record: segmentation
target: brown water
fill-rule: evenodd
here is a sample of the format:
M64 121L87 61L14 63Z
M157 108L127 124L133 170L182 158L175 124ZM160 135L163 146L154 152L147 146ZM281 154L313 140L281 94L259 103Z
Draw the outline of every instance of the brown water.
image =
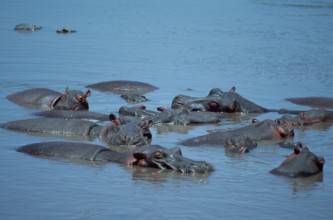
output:
M63 91L66 86L83 90L86 85L107 80L136 80L153 84L160 89L146 95L151 100L145 103L148 109L154 109L159 106L169 107L174 96L181 94L196 96L206 96L211 88L218 87L225 91L235 85L239 94L266 108L309 109L283 100L289 97L312 96L324 96L333 97L333 2L328 0L271 1L267 0L213 1L186 0L155 1L151 0L133 1L126 0L100 1L53 1L39 0L23 1L1 0L0 9L0 123L18 119L32 118L35 111L21 107L9 102L5 96L28 88L43 87ZM204 146L192 148L180 146L186 157L209 161L217 170L208 176L194 176L159 170L125 166L113 163L101 164L41 159L18 153L14 150L23 144L62 139L55 137L34 136L0 129L0 219L147 219L329 219L333 217L331 206L333 199L333 130L331 125L296 130L294 141L301 141L315 153L325 157L326 162L323 174L309 178L293 179L270 175L268 171L279 165L290 150L282 149L275 145L262 144L249 154L231 157L225 154L223 148ZM223 122L221 126L200 126L185 128L153 127L153 143L169 147L179 146L180 141L206 133L210 130L246 126L252 118L246 118L239 123ZM91 110L103 113L117 112L119 108L128 104L117 95L93 91L89 98ZM17 33L13 29L15 25L23 22L33 23L44 27L40 31L28 34ZM55 30L63 27L73 28L78 32L70 35L57 35ZM255 116L259 119L278 118L279 114L270 113ZM68 141L89 141L67 138ZM101 144L97 139L89 142Z

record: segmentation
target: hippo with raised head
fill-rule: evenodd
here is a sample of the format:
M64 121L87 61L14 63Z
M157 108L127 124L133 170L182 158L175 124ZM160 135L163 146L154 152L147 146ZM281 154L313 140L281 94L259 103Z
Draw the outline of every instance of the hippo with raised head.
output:
M16 25L14 29L15 30L21 32L31 32L36 31L41 29L41 26L33 25L25 23L21 23L21 24Z
M154 86L147 83L135 81L120 80L116 80L114 81L109 81L92 84L85 86L88 88L90 88L101 91L106 91L121 95L142 95L155 90L158 88Z
M40 133L53 135L66 136L75 136L73 135L84 136L98 137L104 142L111 145L124 145L137 146L151 143L152 135L149 128L153 123L150 121L145 121L137 120L124 123L113 114L110 114L111 123L104 126L99 125L93 122L76 119L69 120L56 118L42 118L22 120L8 122L0 125L0 127L11 130L26 132Z
M283 124L294 127L303 126L308 126L316 123L329 122L333 122L333 111L329 111L324 109L312 109L310 110L301 112L296 115L296 116L288 114L283 116L276 120L281 124Z
M90 89L84 93L78 90L71 90L67 87L64 93L57 92L53 90L44 88L38 88L30 89L15 93L8 96L7 95L7 99L14 103L25 107L34 108L40 108L50 110L50 109L65 110L88 110L89 106L87 101L87 97L91 95Z
M311 152L310 152L308 148L301 145L299 148L299 146L295 147L294 152L289 156L277 167L271 170L270 173L278 175L281 175L289 177L304 177L314 175L318 173L322 172L325 161L323 157L318 156Z
M281 125L275 121L267 119L261 122L254 120L252 124L244 127L232 130L211 132L212 133L189 139L182 142L181 144L187 146L197 146L206 144L209 145L224 145L226 139L230 137L236 136L243 135L257 142L266 140L269 141L280 141L285 139L289 137L293 137L294 133L293 129L285 125Z
M19 147L17 151L37 156L48 157L52 157L66 159L79 159L93 161L116 162L129 165L135 165L143 167L151 167L159 169L168 169L177 171L183 173L192 173L190 174L212 172L214 169L210 164L204 161L196 161L182 156L180 148L173 148L169 149L158 145L147 145L139 147L130 152L120 153L98 145L84 143L60 142L45 142L43 143L38 143L26 145Z
M204 111L221 112L232 113L236 112L251 113L261 113L269 111L269 110L254 103L244 98L237 93L235 87L232 87L228 92L224 92L218 88L212 89L206 97L200 98L183 95L178 95L173 99L171 107L174 109L181 108L185 108L191 111Z
M286 100L298 105L309 106L315 108L333 108L333 98L329 97L302 97L300 98L287 98Z

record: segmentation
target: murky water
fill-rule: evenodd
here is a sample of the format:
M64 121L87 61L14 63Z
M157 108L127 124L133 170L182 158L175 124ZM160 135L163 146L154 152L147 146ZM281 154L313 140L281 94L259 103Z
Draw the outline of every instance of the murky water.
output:
M225 91L235 85L238 93L258 104L268 108L309 109L284 101L288 97L311 96L333 96L333 1L329 0L278 0L201 1L197 0L167 1L132 1L126 0L102 1L51 1L39 0L23 1L2 0L0 10L0 122L33 117L34 110L23 108L6 100L8 94L30 88L41 87L62 91L67 87L84 90L87 84L110 80L136 80L153 84L160 89L146 95L151 100L145 103L148 109L154 109L159 106L170 106L172 98L178 94L185 94L193 96L206 96L211 88L218 87ZM56 137L33 136L0 129L0 219L34 219L38 218L59 219L146 219L214 219L218 218L233 219L329 219L333 217L331 206L333 199L333 138L333 126L297 129L294 141L301 141L315 153L325 157L326 162L323 174L303 179L291 179L269 174L269 170L279 165L290 151L274 145L262 145L247 155L231 157L225 154L223 148L204 146L192 148L180 146L185 156L208 161L214 165L216 171L207 176L193 176L164 171L125 166L113 163L105 164L84 163L36 158L16 152L16 148L24 144L61 139ZM240 126L250 123L248 119L234 125L224 123L220 126L197 126L186 129L158 127L153 127L153 143L169 147L178 146L181 140L204 134L213 129ZM91 110L103 113L117 112L119 108L128 104L117 95L93 91L89 99ZM33 23L44 27L40 31L28 34L17 33L13 29L15 25L23 22ZM63 27L77 29L77 33L69 35L57 35L55 30ZM273 112L256 116L260 119L281 117ZM101 144L97 139L90 142Z

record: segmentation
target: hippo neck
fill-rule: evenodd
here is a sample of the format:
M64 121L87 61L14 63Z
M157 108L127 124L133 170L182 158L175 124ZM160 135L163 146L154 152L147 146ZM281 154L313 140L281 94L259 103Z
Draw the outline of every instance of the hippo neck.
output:
M132 157L132 153L130 152L121 153L119 152L108 149L101 151L97 156L96 154L95 161L105 161L118 162L124 164L128 164L129 159Z

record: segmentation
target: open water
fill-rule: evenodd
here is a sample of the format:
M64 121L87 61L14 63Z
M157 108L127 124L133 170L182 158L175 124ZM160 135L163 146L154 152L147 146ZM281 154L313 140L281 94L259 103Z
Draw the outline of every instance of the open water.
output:
M159 106L170 107L172 98L179 94L201 97L206 96L211 88L218 87L225 91L234 86L242 96L266 108L310 109L289 103L284 98L307 96L333 96L333 0L170 0L166 1L150 0L56 0L0 0L0 123L20 119L33 118L34 110L21 107L7 101L6 96L15 92L31 88L44 87L63 92L66 87L83 90L90 83L112 80L133 80L147 82L160 88L146 95L150 100L144 104L151 110ZM125 166L113 163L99 164L36 158L14 151L18 146L42 141L63 140L58 137L42 137L0 129L0 219L271 219L332 219L333 185L333 128L329 125L296 130L294 140L302 142L318 155L325 157L326 162L323 174L315 177L292 179L269 174L269 170L279 165L290 151L274 145L261 144L258 148L245 155L231 157L220 147L181 147L184 155L189 158L209 161L217 170L208 176L194 176L159 170ZM246 126L250 121L251 116L237 123L224 122L219 126L199 126L184 128L152 127L153 143L169 147L179 146L179 141L207 133L211 130ZM127 103L116 94L93 91L89 99L91 111L103 113L117 113L118 109ZM41 31L26 34L13 31L15 25L24 22L43 26ZM73 35L59 35L54 32L63 27L68 27L77 30ZM281 117L274 112L255 116L260 119ZM76 139L67 138L68 141L82 141L101 144L98 140Z

